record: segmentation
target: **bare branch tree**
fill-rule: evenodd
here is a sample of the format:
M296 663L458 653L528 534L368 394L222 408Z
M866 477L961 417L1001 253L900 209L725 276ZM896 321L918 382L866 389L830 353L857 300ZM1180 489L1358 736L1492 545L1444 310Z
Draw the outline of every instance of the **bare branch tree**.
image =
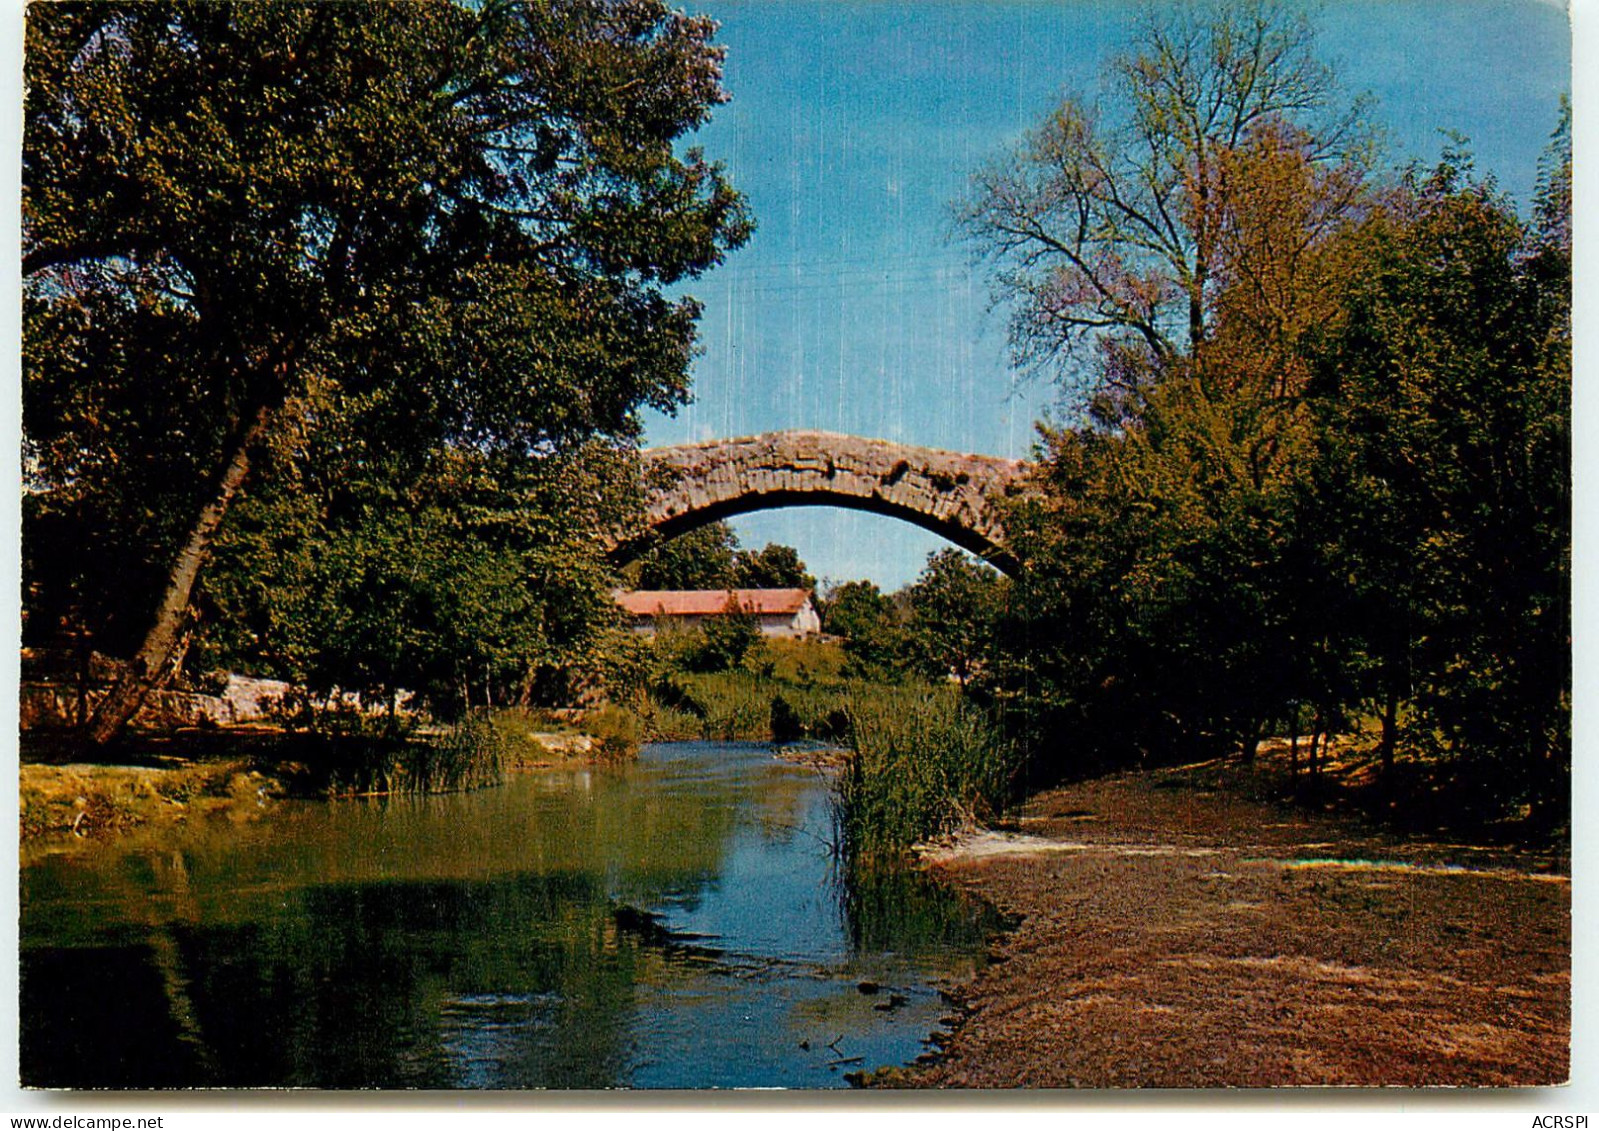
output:
M1217 1L1176 10L1152 10L1141 17L1133 44L1113 61L1097 98L1069 97L1015 147L976 175L969 196L957 205L957 228L992 266L995 301L1011 309L1010 344L1018 365L1079 381L1086 361L1110 339L1138 348L1157 370L1175 357L1194 354L1210 336L1225 228L1216 198L1227 155L1263 129L1292 128L1312 162L1363 165L1372 147L1363 98L1343 99L1333 70L1316 56L1314 28L1301 11L1276 0Z

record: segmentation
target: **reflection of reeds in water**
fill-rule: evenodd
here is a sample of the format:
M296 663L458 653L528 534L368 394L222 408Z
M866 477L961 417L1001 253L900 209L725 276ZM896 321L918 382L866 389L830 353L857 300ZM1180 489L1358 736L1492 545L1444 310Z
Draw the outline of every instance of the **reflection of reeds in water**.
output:
M836 895L852 948L864 952L888 952L907 956L956 950L974 952L1009 924L994 908L937 882L919 870L905 867L902 862L886 863L863 858L845 861L836 871Z

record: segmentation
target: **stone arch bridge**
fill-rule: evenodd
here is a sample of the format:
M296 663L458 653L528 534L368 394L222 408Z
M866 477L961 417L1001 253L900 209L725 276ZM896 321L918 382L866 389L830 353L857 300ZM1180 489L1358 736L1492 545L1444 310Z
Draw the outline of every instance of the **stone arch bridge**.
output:
M939 450L828 432L784 431L748 437L645 450L642 454L648 494L647 528L619 538L611 556L620 563L630 560L658 538L670 538L710 522L758 510L801 505L841 506L902 519L931 531L1010 573L1018 563L1007 547L1000 500L1020 494L1032 465L1023 461Z

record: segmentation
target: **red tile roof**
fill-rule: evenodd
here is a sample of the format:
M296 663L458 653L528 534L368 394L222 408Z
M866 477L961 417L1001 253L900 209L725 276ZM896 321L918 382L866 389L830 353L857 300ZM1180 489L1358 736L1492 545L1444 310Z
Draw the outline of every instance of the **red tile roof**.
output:
M795 615L812 595L809 590L801 588L787 589L749 589L670 591L619 591L615 597L625 611L637 617L656 616L714 615L726 611L730 599L735 599L744 610L760 615Z

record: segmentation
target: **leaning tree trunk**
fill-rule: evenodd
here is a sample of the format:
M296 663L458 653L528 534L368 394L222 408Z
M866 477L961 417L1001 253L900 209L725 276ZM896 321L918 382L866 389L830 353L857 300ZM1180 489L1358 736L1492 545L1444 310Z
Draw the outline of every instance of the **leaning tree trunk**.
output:
M251 450L266 432L272 415L271 405L264 405L235 437L230 457L222 472L212 496L201 511L187 539L172 563L166 588L149 632L128 666L90 717L83 737L91 747L103 747L119 735L140 708L151 690L168 675L173 654L180 641L194 586L214 538L234 498L249 473Z

